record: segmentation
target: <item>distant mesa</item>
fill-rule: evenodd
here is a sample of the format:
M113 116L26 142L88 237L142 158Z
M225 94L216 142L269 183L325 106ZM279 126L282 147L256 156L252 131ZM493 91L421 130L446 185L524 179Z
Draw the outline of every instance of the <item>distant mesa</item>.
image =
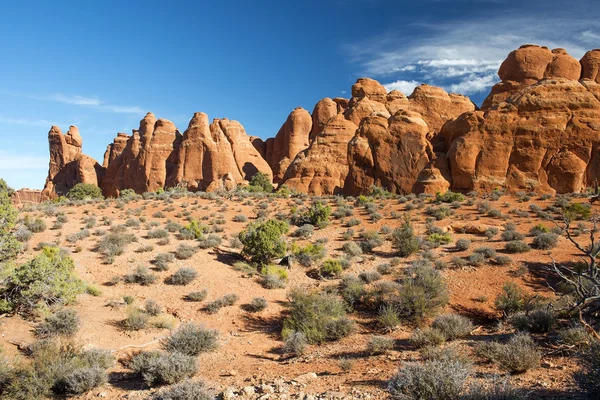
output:
M106 196L115 197L125 188L141 193L183 185L192 191L230 190L247 183L257 171L266 174L276 184L301 192L319 195L341 194L356 195L367 193L374 184L395 193L434 193L442 191L490 191L496 188L554 193L578 192L591 185L600 173L600 50L590 50L579 62L562 49L553 50L535 45L525 45L510 53L498 70L500 82L495 84L479 110L468 97L423 84L408 96L396 90L389 91L374 79L361 78L351 87L352 98L323 98L310 111L294 108L274 137L264 140L247 134L240 122L224 119L209 120L205 113L195 113L183 135L171 121L147 114L131 134L119 133L106 150L102 165L82 153L82 138L74 125L64 134L55 126L49 131L50 159L48 178L39 198L48 199L65 194L79 182L97 184ZM35 199L38 194L22 191L22 199Z

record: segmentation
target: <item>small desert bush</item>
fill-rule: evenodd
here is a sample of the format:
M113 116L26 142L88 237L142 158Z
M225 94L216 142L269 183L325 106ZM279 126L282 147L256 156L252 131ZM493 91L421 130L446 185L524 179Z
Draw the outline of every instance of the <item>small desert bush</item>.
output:
M286 287L286 281L280 275L273 273L266 273L261 277L260 282L263 287L267 289L278 289Z
M446 337L444 333L440 330L436 328L425 328L416 330L410 335L409 341L414 347L418 348L433 347L438 346L442 344L446 341Z
M359 238L359 245L364 253L371 253L375 248L380 246L385 242L378 232L374 231L365 231L360 233Z
M362 249L359 245L354 242L348 242L343 245L342 250L348 255L352 257L360 255L363 253Z
M522 253L527 252L532 249L525 242L518 240L514 240L507 243L506 243L505 247L505 251L512 254L517 253Z
M502 293L498 295L495 301L495 307L505 315L510 315L522 310L525 306L528 297L522 289L516 284L512 282L503 285Z
M336 277L340 276L343 271L342 263L339 260L329 259L325 260L321 266L320 271L321 275L328 277Z
M160 239L167 238L169 235L168 231L164 229L154 229L156 230L151 230L147 232L147 237L151 239Z
M222 242L222 238L218 235L214 234L211 234L199 240L199 246L201 249L205 249L212 248L219 246Z
M188 323L181 326L177 331L173 332L170 336L163 340L162 345L166 351L180 353L189 356L196 356L202 353L213 351L218 347L218 331L205 328L205 326Z
M305 224L297 228L295 232L294 230L293 236L296 237L306 239L310 238L313 235L314 231L314 226L309 224Z
M295 260L301 265L305 267L310 267L326 256L327 252L325 246L318 244L312 244L310 243L303 247L300 247L295 245L292 249L294 256Z
M394 348L394 339L384 336L372 335L367 345L367 351L371 354L381 354L385 353L390 350Z
M354 330L353 322L346 317L346 309L344 303L336 296L332 294L313 292L309 292L299 289L294 289L290 294L289 315L284 321L282 334L284 338L293 332L302 332L309 343L321 343L330 340L335 340L348 335Z
M402 288L399 294L398 300L401 314L406 318L417 320L433 315L442 307L446 305L448 301L448 293L447 286L443 278L439 272L429 265L423 264L416 264L407 269L405 275L400 281Z
M138 266L132 273L126 274L123 278L124 282L129 283L137 283L143 286L149 285L155 282L157 278L147 267L142 266Z
M268 303L266 299L262 297L254 297L247 306L246 309L251 312L258 312L262 311L267 308Z
M44 338L55 336L68 336L66 337L74 336L78 330L80 325L80 320L77 312L72 309L60 309L56 313L46 317L44 321L37 326L35 330L36 336Z
M169 253L161 253L157 255L156 255L155 259L152 262L155 266L157 270L161 271L165 271L169 269L169 264L173 262L175 260L175 256L173 254Z
M186 296L187 301L200 302L206 299L207 295L208 294L206 289L203 289L203 290L191 292Z
M533 333L542 333L550 331L556 323L556 313L548 307L544 307L542 306L526 312L520 312L512 316L510 322L516 329Z
M556 247L558 240L558 235L553 233L539 233L534 239L532 244L534 248L541 250L548 250Z
M160 314L162 310L161 306L155 301L151 299L148 299L144 305L144 309L146 313L152 316L156 316Z
M469 365L459 361L451 360L429 360L422 363L409 362L404 365L390 380L387 388L390 393L392 399L403 400L454 400L459 399L464 390L466 381L470 374L471 369Z
M142 330L147 328L150 318L148 314L136 308L130 308L127 313L125 320L123 320L123 326L125 330L132 331L137 331Z
M401 324L400 311L397 306L393 305L383 305L379 308L377 320L380 325L384 328L390 331L394 329Z
M471 244L471 241L468 239L461 238L463 239L458 239L455 244L456 249L461 251L468 250Z
M498 348L498 352L493 360L503 369L513 373L523 372L538 367L541 359L541 354L537 347L530 336L526 334L517 334L509 339L508 343L502 345Z
M69 190L67 197L71 200L101 199L104 198L102 194L101 189L96 185L83 183L79 183Z
M156 351L150 351L146 352L142 352L133 357L128 367L144 379L145 383L151 386L162 384L172 384L194 375L198 368L196 357L190 356L176 352L171 353Z
M410 222L410 217L406 215L401 226L393 231L391 235L392 244L394 248L398 251L399 256L403 257L407 257L412 254L418 251L419 247L418 241L414 233L414 231Z
M308 342L305 334L297 331L290 332L286 337L285 336L283 350L285 353L292 354L298 356L304 354L308 345Z
M175 253L175 257L178 259L183 260L191 258L196 252L197 248L193 246L182 244L176 249Z
M179 383L163 388L156 392L151 396L150 400L215 400L215 394L207 387L205 383L198 381L185 380Z
M220 309L228 306L232 306L238 301L239 297L235 294L227 294L207 304L205 308L210 313L217 313Z
M466 336L470 334L474 327L470 320L463 316L455 314L444 314L436 317L432 324L432 328L437 329L442 332L446 340L455 340Z
M181 267L169 278L168 283L175 285L186 285L192 282L198 275L197 271L190 267Z

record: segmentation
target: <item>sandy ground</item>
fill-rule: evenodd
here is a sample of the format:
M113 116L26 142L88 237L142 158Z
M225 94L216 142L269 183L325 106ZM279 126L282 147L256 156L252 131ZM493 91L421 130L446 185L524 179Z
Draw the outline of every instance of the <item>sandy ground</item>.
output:
M406 324L391 333L382 332L375 321L374 315L353 313L358 329L355 334L338 342L310 347L306 355L292 359L282 353L280 332L289 289L297 286L314 288L339 284L339 279L317 280L308 269L296 264L291 269L287 288L271 290L263 288L256 278L234 269L229 251L240 252L228 247L228 240L224 240L220 251L213 249L200 250L189 260L176 260L166 272L153 271L159 278L150 286L121 283L111 286L106 283L116 275L122 276L140 265L152 267L150 261L159 253L174 252L181 243L193 245L195 241L181 241L171 232L169 245L158 245L159 239L148 239L146 224L126 230L137 235L138 242L128 245L126 252L109 265L93 250L100 237L93 235L74 244L68 243L66 237L83 229L86 217L95 216L98 224L89 231L107 230L101 219L106 216L111 219L113 226L144 216L147 222L156 221L161 229L168 220L187 224L185 213L206 224L224 218L222 235L228 238L254 220L260 199L204 199L194 197L163 201L142 199L130 201L121 209L115 207L116 201L107 201L108 207L100 208L98 203L76 206L57 206L57 210L64 211L69 221L59 230L50 229L56 218L39 211L23 212L34 218L42 217L49 228L34 235L20 261L31 259L39 242L56 242L71 251L79 278L100 288L100 296L81 294L73 308L79 312L83 324L75 339L84 346L114 350L117 360L125 360L138 346L156 341L170 333L167 329L150 328L142 331L126 332L120 325L126 314L126 306L108 305L128 295L135 298L134 305L142 306L148 298L154 300L176 319L176 325L192 321L220 331L220 349L200 356L200 370L197 376L219 391L264 383L288 382L305 373L314 372L319 376L303 385L292 386L290 393L342 392L349 397L385 398L385 383L405 361L419 360L419 353L409 346L407 339L416 327ZM552 293L545 284L545 269L552 258L560 262L577 260L576 252L565 238L560 238L558 247L549 251L532 251L511 256L514 262L507 266L488 265L443 270L450 292L450 301L446 311L468 315L480 328L470 338L450 344L471 352L475 343L500 337L496 328L500 315L494 308L494 300L506 282L516 282L529 292L550 297ZM577 398L577 389L571 375L578 369L576 359L550 354L549 344L544 350L543 361L549 365L510 378L514 385L534 391L536 399L560 394L566 398ZM139 379L132 378L122 364L115 363L109 383L88 393L80 398L142 398L150 392ZM501 251L504 246L499 235L489 241L484 235L452 233L453 242L434 250L445 262L456 256L467 256L478 246L489 246ZM26 321L17 315L0 319L0 333L6 354L22 357L14 343L28 343L35 340L32 329L36 321ZM520 232L527 233L531 227L541 222L552 228L552 222L538 220L532 212L525 218L508 212L514 209L527 210L532 202L542 207L553 204L553 200L534 199L520 204L514 197L505 196L489 204L511 218ZM384 225L393 229L400 224L400 219L391 217L391 212L406 212L406 205L393 200L377 200L384 219L372 223L363 209L357 206L353 215L362 222L353 229L380 230ZM452 223L473 223L501 227L507 221L478 214L475 205L462 205L454 215L434 224L446 228ZM328 258L342 255L342 233L348 228L339 220L333 220L325 229L315 231L311 241L327 237ZM384 244L345 272L352 275L371 270L395 256L390 242ZM395 349L384 355L371 356L364 350L372 334L386 334L397 341ZM169 285L164 281L181 266L194 267L199 277L187 286ZM229 293L239 295L239 303L210 315L201 308L208 302ZM265 210L272 216L281 213L288 214L291 207L298 206L293 199L274 199ZM268 309L259 313L248 313L241 307L255 297L268 299ZM411 212L416 233L425 234L426 206ZM202 303L185 301L186 293L207 288L208 298ZM478 378L501 372L491 365L475 362ZM471 250L456 252L453 243L461 237L472 240ZM386 279L394 279L417 255L403 260ZM340 358L352 361L352 370L344 372L340 369ZM143 245L153 245L153 251L139 253L134 251ZM249 216L249 222L235 222L233 217L239 214ZM153 342L144 349L158 348L158 344ZM531 243L533 237L527 236L525 241ZM155 215L159 210L165 217Z

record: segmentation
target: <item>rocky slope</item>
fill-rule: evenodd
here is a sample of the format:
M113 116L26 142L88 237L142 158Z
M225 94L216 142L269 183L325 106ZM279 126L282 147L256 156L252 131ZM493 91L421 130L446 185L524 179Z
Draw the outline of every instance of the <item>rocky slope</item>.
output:
M418 86L409 96L395 90L389 92L377 81L362 77L352 86L352 98L324 98L315 105L311 113L299 107L292 111L275 137L265 140L247 135L241 124L225 119L215 119L210 125L206 114L196 113L182 136L173 123L148 113L131 136L120 133L107 148L102 166L81 153L81 137L74 126L65 136L54 126L49 133L50 157L49 173L43 197L47 198L65 193L77 182L98 184L106 196L117 196L120 190L132 187L137 193L182 185L191 190L228 190L246 182L259 170L272 178L274 183L302 192L320 195L367 193L374 184L395 193L486 190L502 187L512 190L535 189L539 192L560 193L581 191L600 175L598 150L600 139L600 50L591 50L579 62L562 49L525 45L509 54L497 73L501 82L495 85L479 110L467 97L427 85Z

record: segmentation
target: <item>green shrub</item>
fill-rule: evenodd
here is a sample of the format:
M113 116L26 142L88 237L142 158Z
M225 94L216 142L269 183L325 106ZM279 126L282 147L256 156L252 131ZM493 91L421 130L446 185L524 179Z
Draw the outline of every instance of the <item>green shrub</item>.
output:
M271 259L285 256L287 245L282 235L286 234L289 229L288 223L272 219L262 222L256 222L249 225L239 236L243 246L242 254L250 258L251 262L259 266L267 265Z
M418 241L415 235L410 221L410 217L408 215L404 217L404 220L401 226L393 231L391 237L392 243L395 249L397 249L398 253L401 257L407 257L412 254L418 251L419 247Z
M429 360L422 363L407 362L390 380L387 388L390 393L392 399L403 400L454 400L459 399L464 389L466 381L470 373L470 366L462 362L453 360Z
M542 224L537 224L537 225L531 228L529 232L531 236L536 236L542 233L549 233L550 231L551 230Z
M204 382L187 380L161 389L152 395L151 400L213 400L216 398L214 393L206 387Z
M14 192L14 190L8 186L4 180L0 178L0 263L13 259L18 253L21 248L18 240L11 234L16 224L18 217L18 210L13 206L11 197Z
M256 172L252 177L249 183L248 191L253 192L264 192L271 193L273 190L273 186L269 177L269 176L261 172Z
M28 216L26 216L24 220L24 224L31 232L36 233L44 232L46 229L46 223L40 218L32 219Z
M269 289L280 289L285 287L286 285L286 281L278 275L273 273L266 273L261 279L261 284L264 288Z
M445 192L447 193L442 194L438 192L437 194L436 192L436 200L439 202L450 203L457 202L461 202L465 200L465 196L462 194L449 191Z
M554 311L547 307L540 307L528 312L520 312L512 316L511 321L512 325L519 330L526 331L533 333L539 333L548 332L556 324L556 315Z
M320 271L321 275L329 277L336 277L340 276L343 271L342 263L339 260L329 259L325 260L321 266Z
M198 368L197 361L195 357L175 352L169 353L154 351L142 352L133 357L129 366L134 372L140 375L149 386L164 384L172 384L194 375Z
M439 221L451 216L454 212L448 206L442 205L441 206L435 207L429 207L426 209L426 213L434 218Z
M362 248L357 244L354 242L347 242L349 243L345 243L342 247L342 250L348 255L352 257L357 256L362 254L363 252Z
M495 307L505 315L510 315L522 310L523 310L527 300L527 296L523 290L515 283L509 282L503 286L502 293L498 295L495 301Z
M564 207L564 215L567 219L572 220L589 220L591 216L591 205L582 203L571 203Z
M467 336L474 329L473 325L469 319L463 316L455 314L444 314L436 317L432 324L432 328L437 329L443 334L446 340L453 340Z
M400 325L401 321L400 316L400 311L397 306L393 305L382 305L379 309L377 319L380 325L384 328L391 331Z
M197 271L190 267L182 267L176 271L169 279L168 283L175 285L186 285L192 282L198 275Z
M0 299L5 301L6 308L27 314L42 304L49 305L57 303L66 304L73 302L78 294L83 292L85 286L74 274L74 262L70 257L55 247L44 247L41 253L27 263L15 268L5 280L3 286L0 290Z
M46 317L44 321L37 326L35 331L36 336L44 338L54 336L74 336L77 331L78 331L80 324L78 313L72 309L60 309L56 313Z
M452 240L452 236L448 233L434 233L430 235L427 238L428 241L431 242L441 245L447 244L451 242Z
M447 286L439 271L428 265L420 264L409 267L400 282L402 289L399 294L398 300L401 313L404 317L415 320L419 320L434 314L442 307L446 305L448 301L448 293Z
M326 256L326 249L323 245L319 244L309 244L304 247L293 246L292 251L294 255L295 260L301 265L305 267L310 267L317 262Z
M525 235L513 229L508 229L501 233L501 239L504 241L518 241L522 240L525 236Z
M305 224L296 229L296 230L293 234L293 236L306 239L310 238L313 235L314 231L314 226L310 224Z
M133 234L127 234L120 232L112 232L103 237L98 243L96 247L96 251L100 252L109 262L112 262L112 259L116 256L123 254L127 245L138 240Z
M581 355L582 372L576 376L578 383L588 392L593 395L598 393L600 386L600 344L596 341L585 351Z
M293 332L302 332L309 343L321 343L330 340L334 340L350 333L353 325L351 321L346 318L346 310L344 304L338 297L331 294L312 292L308 292L304 290L296 289L290 292L289 315L284 321L282 334L284 338Z
M72 188L68 191L67 196L70 200L75 200L98 199L103 199L102 191L97 185L82 183L78 183Z
M188 323L181 326L177 331L173 332L170 336L163 340L162 345L164 349L170 352L175 352L191 356L196 356L202 353L213 351L218 347L218 331L205 328L204 326Z

